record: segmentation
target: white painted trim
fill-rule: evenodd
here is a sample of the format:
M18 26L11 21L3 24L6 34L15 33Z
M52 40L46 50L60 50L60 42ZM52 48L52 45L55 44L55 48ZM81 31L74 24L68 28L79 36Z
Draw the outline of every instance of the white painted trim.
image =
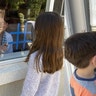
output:
M63 11L64 4L64 0L62 0L61 10L60 15L63 16L62 13L64 10Z
M65 0L65 8L64 6L65 10L64 8L65 12L65 17L64 15L65 19L65 26L66 30L65 39L69 37L69 36L73 34L73 30L72 26L73 28L72 23L71 15L70 11L69 0Z
M83 18L84 23L84 27L85 29L81 31L83 31L87 32L87 26L86 22L87 24L86 19L86 15L84 14L86 14L84 6L84 0L81 0L81 2L82 8L81 6L82 10Z
M2 85L13 82L19 80L21 80L25 78L27 71L27 65L28 67L27 63L24 62L26 57L24 56L23 58L22 55L20 59L20 57L18 58L16 58L8 60L0 61L0 85ZM7 55L8 57L8 54L4 55L6 56ZM12 53L15 55L17 54Z
M1 66L0 67L0 85L2 85L13 82L15 81L24 79L26 75L27 71L27 67L28 65L26 63L22 62L17 62L19 63L15 63L11 65ZM9 62L8 61L8 63L9 63Z
M26 57L26 56L28 53L28 51L22 51L18 52L14 52L6 54L0 54L0 60L1 62L7 60L20 58Z
M47 0L46 5L46 10L44 11L53 11L54 5L55 0Z
M3 66L10 65L20 62L24 62L25 61L25 57L21 58L13 59L2 61L0 63L0 67Z
M96 26L96 0L89 0L89 4L90 14L90 22L91 26Z

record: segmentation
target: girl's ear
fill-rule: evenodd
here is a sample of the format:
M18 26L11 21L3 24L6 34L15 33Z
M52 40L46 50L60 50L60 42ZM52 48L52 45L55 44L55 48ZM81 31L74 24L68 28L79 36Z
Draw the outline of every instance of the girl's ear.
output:
M91 63L96 69L96 54L93 58L92 56Z

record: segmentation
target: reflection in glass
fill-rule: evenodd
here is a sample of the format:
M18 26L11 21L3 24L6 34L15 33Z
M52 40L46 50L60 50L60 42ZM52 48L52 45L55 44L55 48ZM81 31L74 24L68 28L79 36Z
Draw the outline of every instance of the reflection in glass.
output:
M1 43L1 38L0 41L0 45L4 45L5 50L6 48L7 49L7 46L10 50L12 49L12 51L8 52L3 51L0 49L2 52L0 54L0 61L3 60L15 58L20 58L20 56L22 57L27 55L27 54L26 50L27 52L30 48L30 44L31 45L35 37L34 30L34 23L37 16L41 13L45 11L46 3L47 0L35 0L37 1L33 0L1 0L0 3L0 13L3 13L1 14L0 15L0 17L3 17L8 24L6 31L7 33L4 35ZM3 21L2 23L0 19L0 26L1 26L5 23ZM6 38L6 34L8 35L7 37L9 38ZM9 47L10 46L14 47L13 48ZM6 46L6 47L5 49L5 44ZM10 37L9 35L10 33ZM1 31L1 28L0 29ZM10 39L12 40L9 40ZM7 56L9 57L6 57Z

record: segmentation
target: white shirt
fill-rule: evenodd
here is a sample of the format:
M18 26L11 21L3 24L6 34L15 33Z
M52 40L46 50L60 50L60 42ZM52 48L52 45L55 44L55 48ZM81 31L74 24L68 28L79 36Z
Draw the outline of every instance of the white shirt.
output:
M37 52L33 52L35 53L31 54L28 64L29 65L28 67L28 71L25 79L23 88L21 96L57 96L58 94L60 79L60 71L58 71L53 74L43 73L41 72L37 73L36 68L33 66L36 65L34 61L35 57ZM40 58L40 65L42 64L42 60Z

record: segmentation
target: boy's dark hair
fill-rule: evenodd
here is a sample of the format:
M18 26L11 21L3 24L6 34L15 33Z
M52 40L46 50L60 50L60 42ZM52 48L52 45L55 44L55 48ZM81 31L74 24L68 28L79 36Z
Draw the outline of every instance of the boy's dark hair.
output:
M92 57L96 55L96 32L87 32L85 33L78 33L69 37L65 42L65 58L75 66L79 68L84 68L88 66L90 61Z

